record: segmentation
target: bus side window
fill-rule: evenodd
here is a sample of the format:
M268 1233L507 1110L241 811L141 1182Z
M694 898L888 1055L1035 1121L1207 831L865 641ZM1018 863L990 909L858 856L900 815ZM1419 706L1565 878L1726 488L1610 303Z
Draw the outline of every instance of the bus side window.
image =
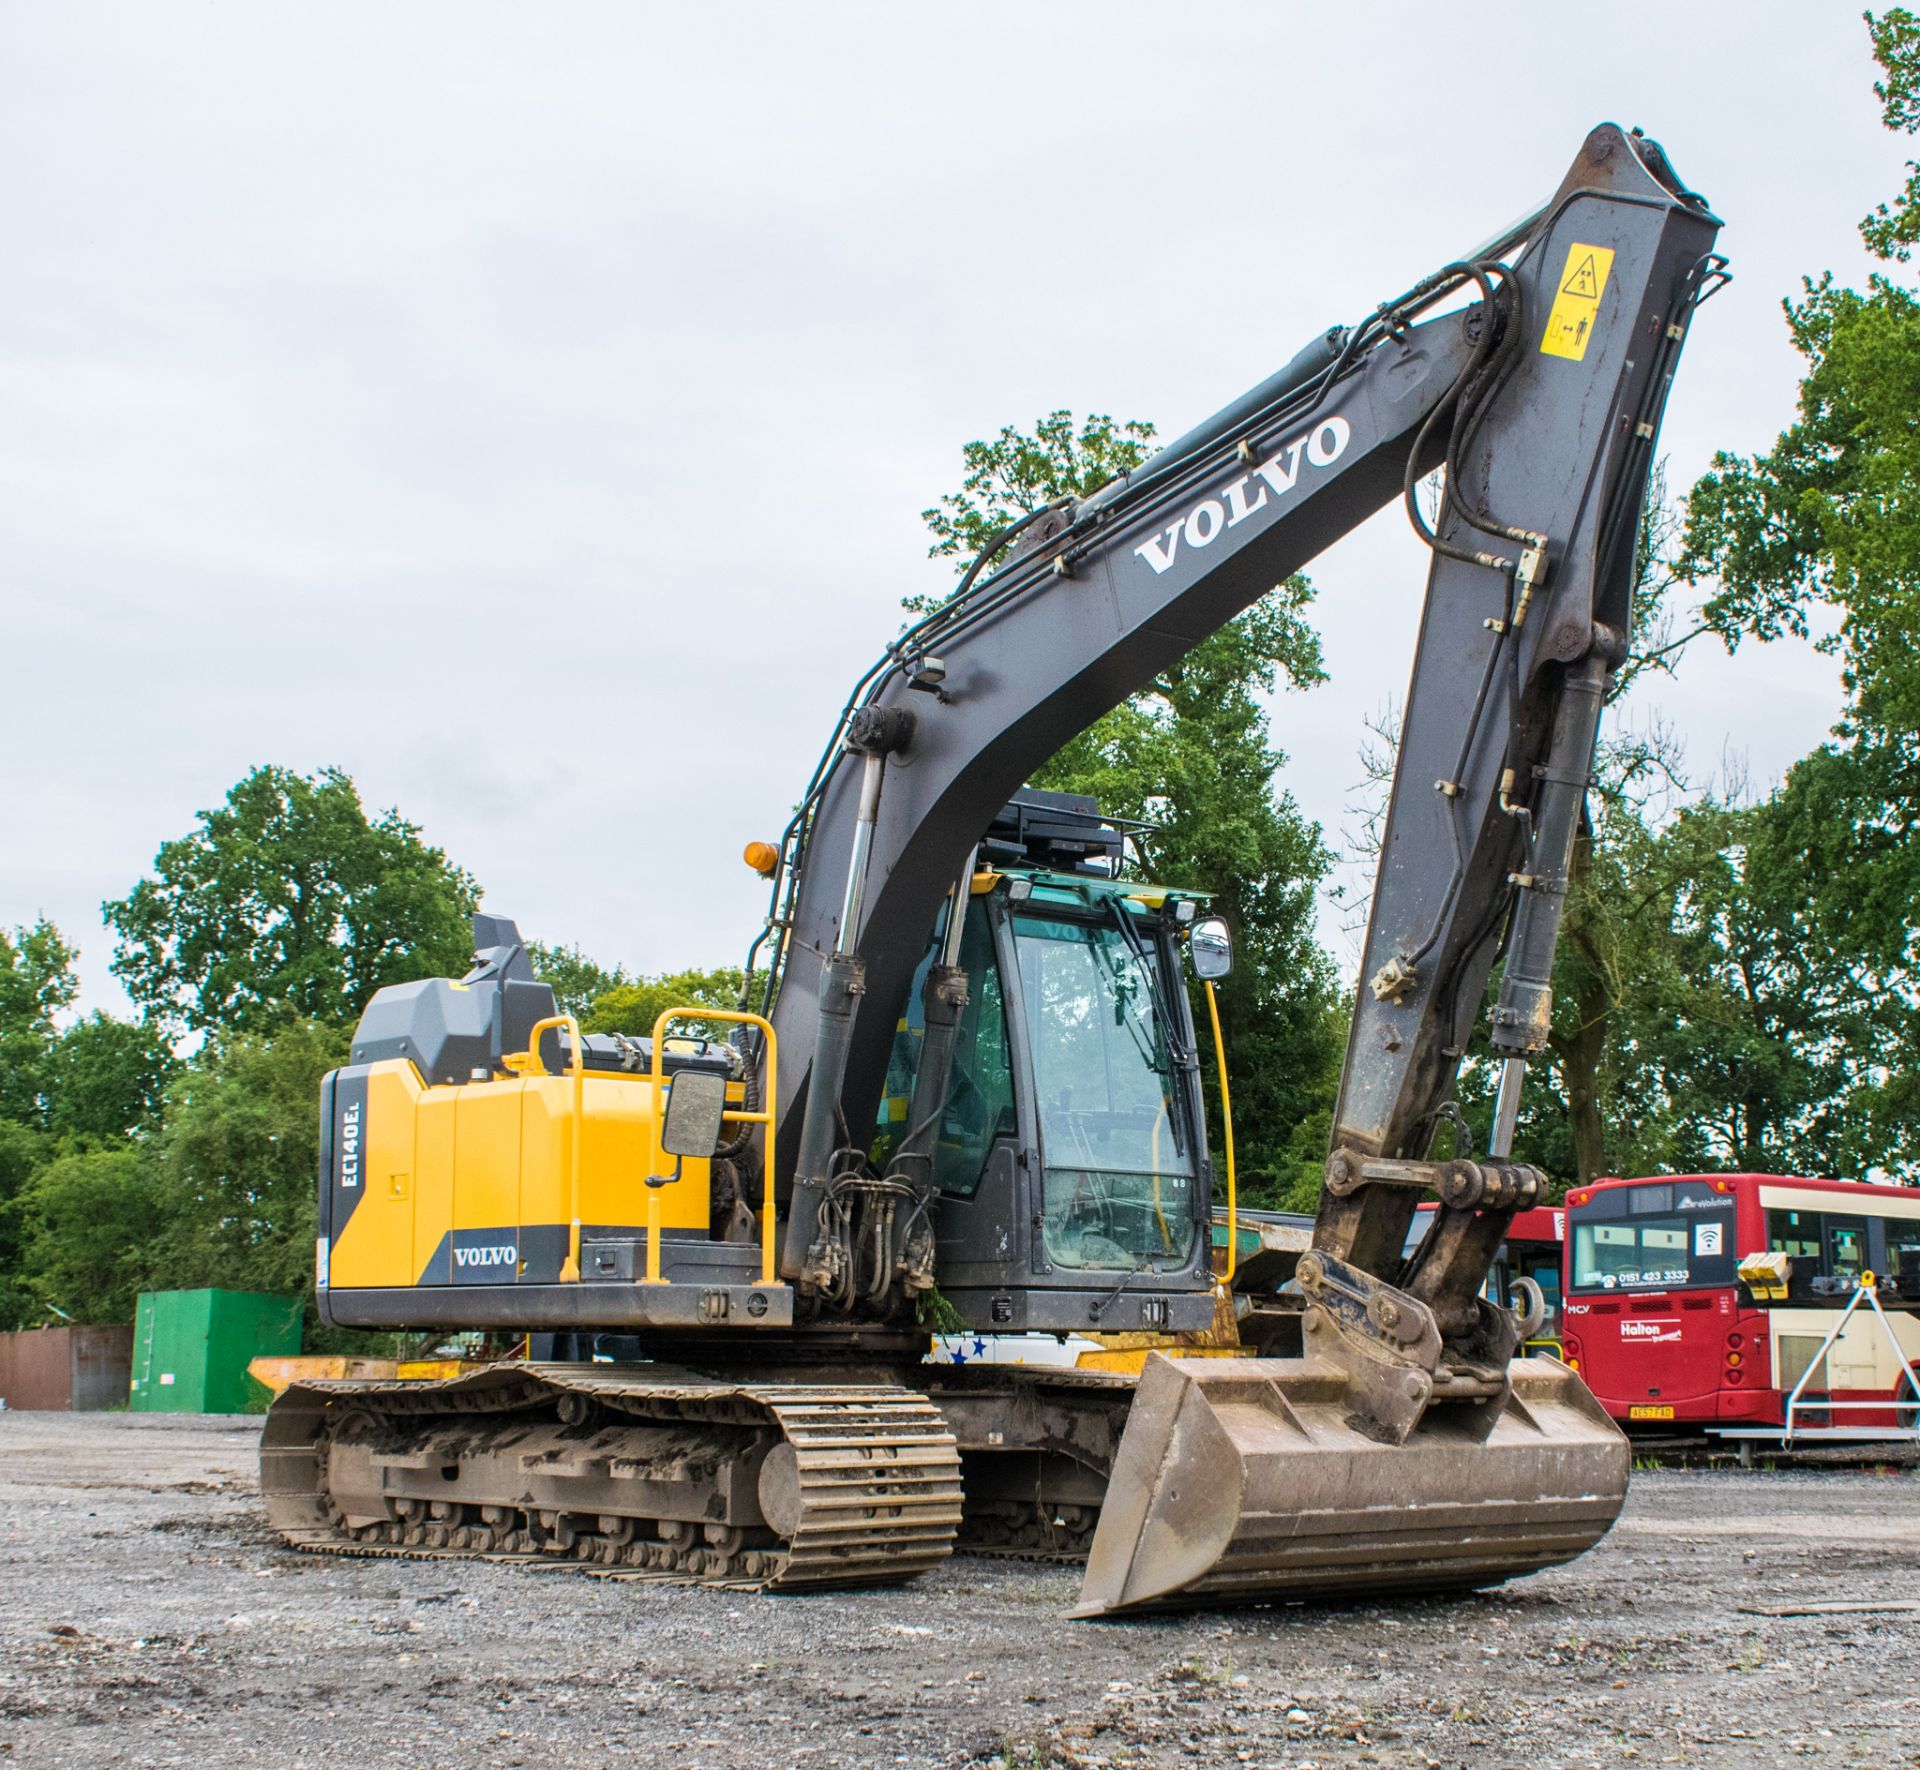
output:
M1886 1274L1898 1295L1904 1300L1920 1299L1920 1222L1890 1217L1882 1220Z
M1866 1224L1863 1218L1829 1214L1826 1219L1827 1251L1828 1255L1827 1270L1830 1275L1855 1282L1866 1267Z
M1886 1252L1886 1262L1890 1270L1914 1269L1920 1266L1920 1223L1887 1218L1883 1223Z
M1818 1265L1823 1261L1822 1233L1819 1213L1796 1210L1773 1209L1768 1212L1769 1247L1771 1251L1783 1251L1801 1261L1811 1261Z

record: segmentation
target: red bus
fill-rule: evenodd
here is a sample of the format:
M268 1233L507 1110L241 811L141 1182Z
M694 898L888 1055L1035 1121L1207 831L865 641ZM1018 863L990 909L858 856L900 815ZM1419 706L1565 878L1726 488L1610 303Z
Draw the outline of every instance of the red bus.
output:
M1784 1428L1784 1404L1868 1270L1880 1276L1879 1295L1904 1357L1898 1359L1875 1313L1858 1309L1796 1406L1796 1424L1830 1435L1913 1424L1912 1409L1809 1411L1809 1402L1910 1398L1908 1371L1920 1359L1920 1189L1747 1173L1605 1180L1568 1192L1563 1309L1563 1353L1611 1416L1630 1428ZM1769 1252L1785 1255L1785 1283L1749 1284L1738 1275L1742 1259Z

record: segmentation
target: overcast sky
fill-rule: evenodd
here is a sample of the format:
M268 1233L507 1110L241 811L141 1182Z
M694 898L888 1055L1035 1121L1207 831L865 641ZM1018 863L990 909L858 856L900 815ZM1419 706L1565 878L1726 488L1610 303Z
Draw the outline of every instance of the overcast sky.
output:
M399 806L530 933L643 969L737 960L764 905L739 847L776 834L851 680L897 627L899 597L948 585L917 514L957 481L962 443L1062 406L1153 419L1169 437L1265 376L1306 340L1486 237L1553 189L1592 123L1644 126L1721 213L1737 279L1696 324L1663 435L1677 488L1722 448L1764 447L1791 416L1798 371L1777 306L1805 272L1865 275L1855 221L1901 183L1904 142L1881 129L1858 0L1718 4L1252 5L220 5L41 6L0 3L0 571L8 646L0 709L0 925L50 915L82 948L86 1006L120 1006L99 913L252 764L346 768L372 807ZM1331 683L1275 705L1286 787L1340 840L1366 718L1404 688L1425 559L1394 509L1313 567ZM1691 658L1634 716L1667 719L1703 781L1732 759L1762 787L1821 738L1839 707L1834 666L1803 646Z

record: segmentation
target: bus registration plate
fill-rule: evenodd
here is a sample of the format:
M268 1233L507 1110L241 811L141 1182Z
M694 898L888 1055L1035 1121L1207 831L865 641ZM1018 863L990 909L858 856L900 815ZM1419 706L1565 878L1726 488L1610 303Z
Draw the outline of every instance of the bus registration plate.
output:
M1675 1409L1673 1405L1630 1405L1628 1413L1629 1420L1672 1420L1675 1416Z

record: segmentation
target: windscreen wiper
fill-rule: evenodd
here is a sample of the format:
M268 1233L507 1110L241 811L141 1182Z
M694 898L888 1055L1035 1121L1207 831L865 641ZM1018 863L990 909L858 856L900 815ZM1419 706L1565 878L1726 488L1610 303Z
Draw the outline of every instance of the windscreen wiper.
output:
M1119 897L1109 896L1104 900L1118 927L1122 938L1147 976L1157 1009L1168 1054L1168 1065L1184 1072L1196 1071L1198 1067L1197 1049L1178 1042L1177 1031L1179 1024L1165 978L1129 913ZM1159 1073L1167 1073L1167 1066L1150 1057L1151 1066Z

